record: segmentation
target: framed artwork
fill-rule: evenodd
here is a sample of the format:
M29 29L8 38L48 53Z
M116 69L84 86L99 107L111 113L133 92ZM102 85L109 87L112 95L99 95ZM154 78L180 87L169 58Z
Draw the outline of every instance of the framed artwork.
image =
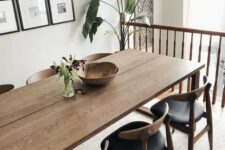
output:
M48 12L47 9L47 0L17 0L18 5L18 9L21 23L22 30L27 30L31 29L38 28L50 25Z
M64 23L68 22L75 21L75 16L74 9L73 0L49 0L50 13L51 19L51 24L55 25L56 24Z
M15 11L15 5L14 0L1 0L0 3L0 35L11 33L18 32L19 30L17 17Z

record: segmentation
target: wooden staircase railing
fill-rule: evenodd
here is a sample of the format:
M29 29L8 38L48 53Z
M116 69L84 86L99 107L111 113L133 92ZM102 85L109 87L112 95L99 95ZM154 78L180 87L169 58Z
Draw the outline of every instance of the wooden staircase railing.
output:
M187 59L191 61L196 61L201 62L206 64L206 69L200 73L205 74L214 80L213 82L212 103L214 104L216 103L218 90L220 89L222 98L221 105L223 108L225 105L225 87L222 82L223 82L221 72L223 72L220 66L221 62L222 50L225 50L225 43L224 39L225 35L225 32L219 32L203 30L187 28L179 27L168 26L158 25L148 25L140 23L127 23L123 25L128 25L131 31L132 29L132 35L128 36L127 43L127 48L133 48L143 50L154 53L163 54L168 56L177 57L183 59ZM184 81L178 85L179 93L183 93ZM191 82L189 78L186 83L186 90L190 92Z

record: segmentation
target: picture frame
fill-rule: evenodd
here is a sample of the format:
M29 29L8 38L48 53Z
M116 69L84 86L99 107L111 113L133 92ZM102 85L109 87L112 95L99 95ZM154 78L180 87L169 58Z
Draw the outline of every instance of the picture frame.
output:
M50 11L51 24L54 25L64 23L75 21L75 16L74 5L73 0L48 0L49 4L49 13Z
M20 18L21 26L22 30L27 30L39 28L43 27L48 26L50 25L48 9L47 4L47 0L17 0L18 10Z
M14 0L1 0L0 3L0 35L2 35L12 33L19 32L19 26L18 19L16 13L15 4Z

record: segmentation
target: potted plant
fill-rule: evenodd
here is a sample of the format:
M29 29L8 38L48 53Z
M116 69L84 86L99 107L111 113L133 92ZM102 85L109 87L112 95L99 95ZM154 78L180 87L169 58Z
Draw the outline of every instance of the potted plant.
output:
M113 30L118 40L120 46L120 50L124 50L125 48L128 37L132 32L130 32L129 26L124 26L122 25L126 22L132 22L136 20L143 20L141 21L149 25L150 25L150 21L146 15L135 16L135 10L140 0L117 0L117 6L114 6L106 1L102 0L91 0L90 3L89 7L86 14L86 19L84 24L82 33L85 38L87 38L88 34L91 42L93 41L93 37L96 33L98 28L103 22L108 24ZM101 17L97 17L98 10L100 3L102 3L108 5L114 10L118 13L119 20L120 24L120 28L119 31L109 22Z
M58 79L61 79L59 78L63 77L64 85L64 90L63 95L65 98L69 98L74 96L75 92L74 91L73 82L73 78L76 77L78 72L82 67L85 63L85 60L77 60L70 55L69 59L62 57L62 59L60 65L58 65L55 63L50 67L55 70L58 75Z

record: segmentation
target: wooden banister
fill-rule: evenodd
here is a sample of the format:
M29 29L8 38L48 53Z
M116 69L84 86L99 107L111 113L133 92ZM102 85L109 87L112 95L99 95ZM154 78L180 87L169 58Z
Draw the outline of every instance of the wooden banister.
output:
M196 29L192 28L178 27L171 26L159 25L154 24L150 26L146 24L141 23L129 22L130 23L125 23L125 25L127 25L139 27L145 27L157 29L168 30L174 30L182 32L192 33L192 32L194 33L203 34L215 36L225 36L225 32L212 31L204 30Z
M146 24L134 22L122 23L125 25L132 26L134 31L132 44L128 39L128 48L132 48L136 49L137 48L141 50L145 47L145 51L149 51L150 46L152 53L164 54L167 56L177 57L183 59L187 59L191 61L195 61L207 64L204 74L212 76L214 80L213 94L212 99L213 104L216 102L217 96L219 77L221 58L221 53L224 49L223 44L225 36L225 32L212 31L197 29L182 27L167 26L163 25L158 25L154 24L150 26ZM224 107L225 105L225 85L223 88L223 94L221 106ZM189 78L187 81L187 86L186 88L189 92L192 86ZM215 53L215 43L218 42L218 48L216 52L216 56L215 58L212 56L212 52ZM181 82L178 87L179 87L179 93L182 93L183 89L183 82ZM216 64L215 69L212 65L213 60L212 59L216 59ZM170 37L170 33L174 33L174 35ZM138 30L139 34L136 33L135 30ZM207 43L205 38L209 38ZM149 40L152 43L148 43ZM141 33L140 31L145 31ZM133 44L133 48L131 45Z

